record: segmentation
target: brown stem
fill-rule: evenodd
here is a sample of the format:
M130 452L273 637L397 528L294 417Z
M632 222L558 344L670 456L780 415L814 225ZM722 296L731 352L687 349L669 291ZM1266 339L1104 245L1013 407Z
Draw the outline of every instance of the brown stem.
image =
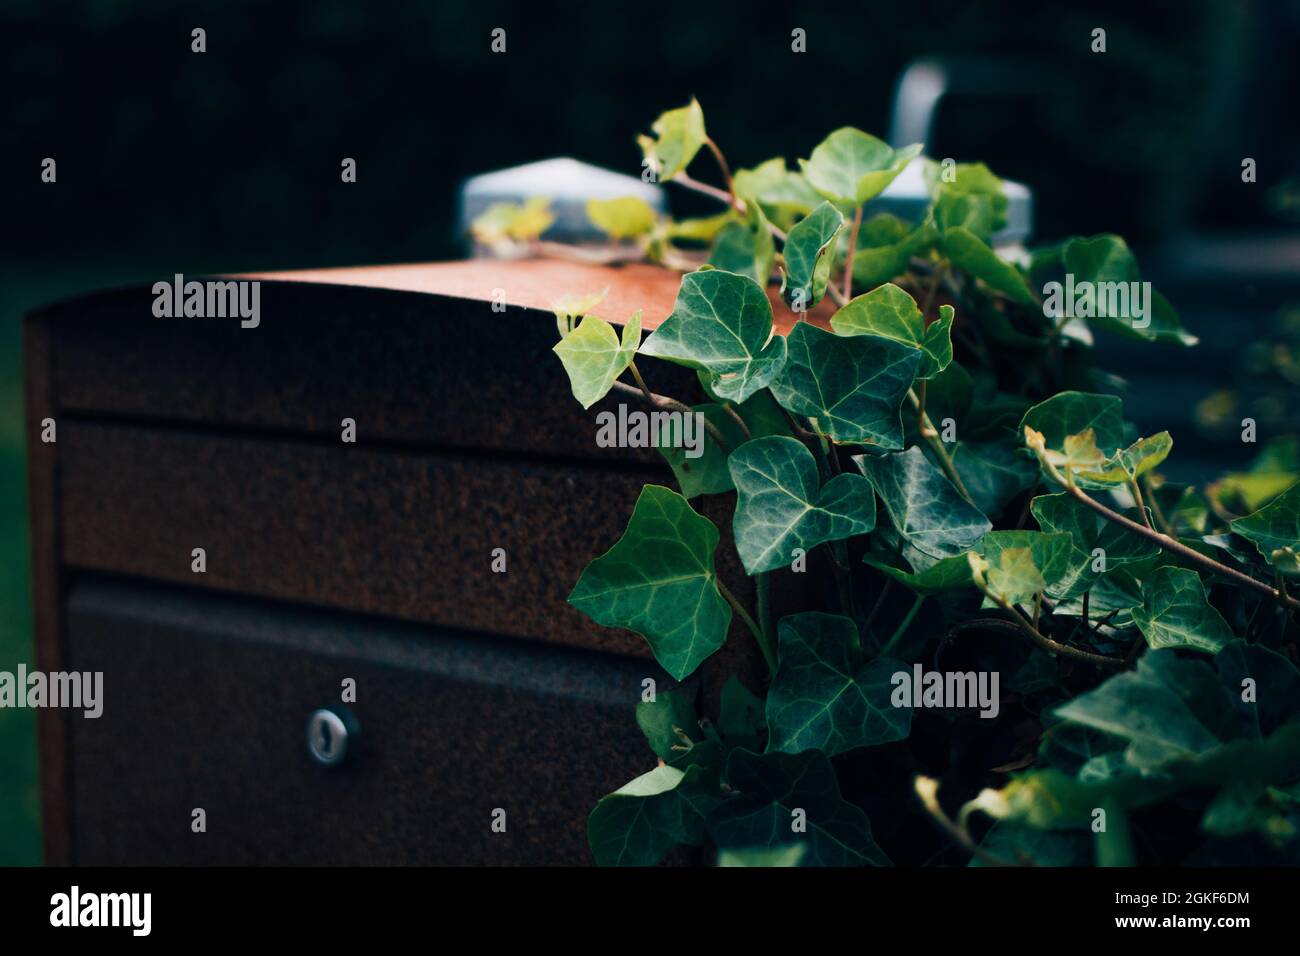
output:
M1145 502L1137 478L1131 478L1128 483L1130 490L1134 497L1142 522L1148 529L1152 529L1151 521L1148 516Z
M695 411L680 401L650 392L642 382L642 387L638 388L616 380L612 387L623 393L632 395L645 401L653 407L664 408L692 415ZM725 438L713 423L705 417L702 420L705 429L725 454L730 454L731 449Z
M708 196L726 204L737 211L744 212L746 208L744 202L727 191L699 181L691 177L684 172L677 172L670 181ZM778 227L769 222L768 226L769 230L775 238L784 244L786 240L786 233Z
M1053 467L1054 476L1065 488L1066 492L1077 500L1103 517L1155 543L1163 549L1171 552L1191 563L1211 572L1222 575L1237 583L1270 597L1289 609L1300 609L1300 602L1282 591L1237 570L1206 556L1176 539L1130 519L1094 499L1072 483L1064 480Z
M734 184L729 166L716 142L706 136L705 143L713 155L723 175L731 202L735 204L737 200L735 193Z
M736 409L728 402L724 402L721 406L724 411L731 417L740 430L746 441L750 440L752 437L751 431Z

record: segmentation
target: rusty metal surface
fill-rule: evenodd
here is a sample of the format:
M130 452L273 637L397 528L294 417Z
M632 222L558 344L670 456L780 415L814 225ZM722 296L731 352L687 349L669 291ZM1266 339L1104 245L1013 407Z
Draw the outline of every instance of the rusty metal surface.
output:
M584 566L621 536L646 476L591 466L531 464L470 457L367 450L346 445L275 441L70 421L61 430L63 561L70 566L399 618L614 652L647 655L645 642L628 632L600 627L565 601ZM718 551L721 572L739 594L749 595L748 584L725 537ZM206 550L206 573L191 571L191 550ZM507 572L492 572L493 549L505 549ZM713 510L711 515L729 537L729 512Z
M104 672L104 711L96 721L75 717L74 784L78 862L87 865L193 864L589 864L584 820L597 799L655 764L632 716L644 676L668 679L650 663L306 611L146 586L89 580L75 587L69 603L70 666ZM313 764L304 745L307 716L318 707L339 704L342 679L356 680L356 702L348 705L361 725L360 741L343 765L328 769ZM205 810L207 832L192 832L193 809ZM492 813L506 810L506 832L491 831Z

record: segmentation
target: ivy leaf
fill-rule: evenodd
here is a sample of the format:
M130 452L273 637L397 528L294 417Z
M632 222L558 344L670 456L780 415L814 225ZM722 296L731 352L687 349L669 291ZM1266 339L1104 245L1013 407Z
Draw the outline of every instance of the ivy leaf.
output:
M903 274L908 271L912 257L920 254L935 243L937 234L930 220L923 220L915 226L896 216L886 213L879 213L865 219L860 227L853 259L853 280L855 287L872 288Z
M1136 259L1123 239L1110 233L1087 238L1076 238L1063 245L1062 256L1064 271L1073 276L1075 284L1087 281L1097 297L1106 296L1109 300L1108 284L1140 282L1140 276ZM1097 308L1087 321L1129 339L1177 344L1187 346L1196 344L1198 339L1184 330L1174 309L1159 293L1152 290L1148 305L1149 313L1140 319L1135 315L1097 315ZM1135 311L1130 303L1129 312ZM1148 323L1140 327L1139 322Z
M1221 724L1215 714L1234 715L1230 698L1209 666L1200 660L1179 660L1173 650L1154 650L1140 657L1136 671L1117 674L1095 689L1055 709L1058 716L1115 735L1126 741L1125 763L1140 770L1155 770L1172 761L1206 753L1223 743Z
M589 845L599 866L654 866L670 851L679 844L699 845L703 838L705 816L717 804L716 787L709 787L709 774L697 765L684 770L669 766L661 766L634 779L615 792L602 798L589 815L587 827Z
M734 674L722 688L718 727L728 747L742 747L749 750L759 750L763 736L767 730L763 700L751 693Z
M822 197L811 187L803 175L788 168L784 158L776 157L760 164L752 169L740 169L734 174L733 183L737 195L756 201L770 220L787 231L800 219L807 216L822 201Z
M688 458L685 446L663 445L658 449L673 470L683 496L690 499L702 494L721 494L735 489L727 464L727 455L709 432L705 431L702 437L702 453L697 458ZM749 429L751 438L790 433L787 419L768 391L764 390L734 408ZM707 403L692 407L692 411L700 413L720 431L729 449L736 449L747 440L733 417L720 404Z
M686 168L708 139L701 107L693 98L687 106L662 113L652 126L654 138L642 136L637 138L645 157L651 161L659 178L667 181Z
M774 240L767 219L757 204L749 202L745 221L732 221L719 233L708 263L719 269L752 278L761 286L766 287L771 276L775 252Z
M1065 533L1053 533L1025 530L991 531L980 540L979 552L988 562L987 582L993 593L1014 604L1027 601L1037 594L1046 593L1055 598L1070 598L1080 589L1077 583L1078 569L1085 556L1076 550L1070 536Z
M1300 481L1262 508L1245 517L1230 521L1232 531L1253 542L1262 556L1280 572L1289 576L1300 574L1300 564L1295 557L1300 551Z
M676 689L655 694L654 700L639 700L636 710L636 720L653 752L668 764L683 769L696 761L692 759L694 752L706 744L700 729L697 715L686 693Z
M608 552L589 563L569 597L570 603L604 626L626 628L644 636L659 663L677 680L683 679L724 643L733 612L719 593L713 555L719 540L718 529L707 519L695 513L683 497L663 486L644 486L624 535Z
M588 218L599 228L617 241L644 235L652 230L656 222L656 214L649 204L639 197L628 196L616 198L588 200L585 207Z
M771 305L765 292L753 279L711 268L684 275L673 312L646 340L641 350L644 354L709 372L712 392L721 398L741 403L774 380L786 363L786 339L773 335Z
M950 452L953 464L977 507L987 515L996 516L1019 494L1033 486L1037 476L1037 468L1033 459L1024 453L1023 449L1004 441L962 441ZM926 408L934 407L934 388L932 382ZM942 418L933 418L938 423Z
M865 563L881 571L919 595L926 596L949 590L971 587L972 581L969 562L965 555L941 559L921 570L909 571L869 553L863 559Z
M1233 638L1232 631L1219 613L1208 603L1202 582L1194 571L1165 565L1157 569L1142 582L1143 605L1133 610L1133 619L1152 648L1184 648L1216 654Z
M1098 484L1126 484L1137 479L1162 463L1172 450L1173 440L1166 430L1155 435L1142 438L1105 460L1098 471L1085 471L1080 473L1080 477Z
M735 794L716 807L706 821L708 836L721 848L785 848L795 843L804 847L803 866L831 866L890 865L890 861L875 843L866 813L841 797L835 772L828 758L818 751L806 751L797 755L775 752L760 755L741 749L732 751L727 763L726 781ZM791 824L805 816L806 832L795 832Z
M1225 646L1217 655L1214 663L1239 715L1243 736L1257 739L1269 736L1286 724L1297 719L1297 709L1300 704L1300 671L1283 655L1257 644L1234 641ZM1250 702L1242 699L1243 681L1248 678L1255 682L1255 697Z
M957 556L971 549L993 526L983 514L964 500L946 477L929 462L920 448L915 446L904 452L880 457L857 456L853 459L874 487L894 527L905 540L922 553L939 559Z
M787 847L761 848L745 848L725 849L718 852L717 867L799 867L805 852L805 847L797 844Z
M537 238L555 222L555 215L550 211L550 197L535 196L528 199L523 204L507 203L494 203L471 223L471 233L476 241L495 248L507 247L514 243L523 242Z
M991 247L965 227L959 226L944 230L941 243L944 254L954 267L982 281L1014 302L1031 309L1038 307L1038 300L1027 284L1022 274L1011 264L1001 259Z
M1123 628L1132 626L1132 609L1142 604L1141 585L1129 570L1122 569L1113 571L1089 583L1089 619L1094 622L1108 615L1113 611L1117 612L1110 622L1112 627ZM1076 597L1059 602L1052 613L1073 617L1082 617L1081 589Z
M782 251L784 266L781 293L784 300L795 312L805 312L819 303L825 294L833 261L831 249L844 224L843 216L829 203L823 202L789 231Z
M937 164L928 163L925 171L934 200L933 217L939 229L964 228L985 244L991 243L992 234L1006 226L1006 214L1009 204L1002 181L982 163L955 164L951 168L951 179L943 174Z
M770 385L777 402L791 412L816 418L819 431L838 442L872 445L888 451L903 447L901 404L913 382L921 360L920 351L877 336L839 336L802 321L787 336L789 359L782 375Z
M800 166L811 185L823 196L855 208L862 205L883 191L922 150L921 144L914 144L895 150L883 141L852 127L843 127L833 132L814 149L808 160L800 160Z
M778 626L779 664L767 696L767 721L771 734L768 750L794 753L816 749L830 757L856 748L878 745L906 738L910 734L912 714L910 706L896 707L891 703L893 674L907 670L906 664L886 657L864 662L856 624L847 617L811 612L783 617Z
M858 475L840 474L819 489L817 466L812 454L797 438L772 436L748 441L731 454L728 464L738 495L733 525L736 548L748 574L752 575L790 564L795 547L808 551L819 544L869 532L875 527L875 502L870 482Z
M1053 461L1069 467L1097 470L1105 458L1116 453L1125 442L1121 400L1114 396L1065 391L1033 406L1025 413L1017 429L1017 434L1025 434L1027 428L1041 435L1043 450L1059 452L1065 456ZM1095 487L1084 479L1080 484L1086 487Z
M984 570L989 589L1005 602L1016 604L1028 601L1035 595L1046 591L1047 585L1033 558L1030 548L1010 547L999 552L996 561L988 562Z
M570 333L554 346L553 350L559 357L568 375L574 397L586 408L603 398L611 389L614 382L631 364L639 346L641 333L641 313L637 311L623 327L621 340L609 323L596 316L585 316L576 330Z
M923 357L916 378L931 379L946 368L952 360L951 329L955 310L949 305L940 306L939 319L927 328L924 317L913 298L905 291L891 283L886 283L866 294L853 298L831 318L832 329L842 336L877 335L919 350Z
M1076 571L1078 577L1090 586L1101 574L1154 558L1160 553L1159 547L1153 542L1113 522L1107 520L1066 493L1036 496L1031 503L1031 512L1044 532L1067 532L1080 555L1081 562ZM1102 549L1104 562L1104 571L1093 572L1095 549Z

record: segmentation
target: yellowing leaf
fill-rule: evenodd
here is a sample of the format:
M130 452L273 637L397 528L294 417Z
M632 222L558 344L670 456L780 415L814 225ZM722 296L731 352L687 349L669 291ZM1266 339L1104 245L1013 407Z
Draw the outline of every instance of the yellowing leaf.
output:
M643 200L633 195L610 199L592 199L585 204L588 217L596 226L616 240L632 238L648 233L654 226L656 218L654 210Z

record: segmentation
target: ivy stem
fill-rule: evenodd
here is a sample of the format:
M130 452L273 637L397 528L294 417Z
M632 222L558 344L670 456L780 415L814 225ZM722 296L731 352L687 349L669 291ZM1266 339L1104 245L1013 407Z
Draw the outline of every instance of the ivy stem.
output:
M927 414L915 389L909 389L908 398L917 413L922 435L935 453L946 475L966 502L974 506L974 502L962 480L942 440Z
M715 582L720 593L750 630L754 637L763 655L771 674L775 674L777 665L776 656L766 635L741 603L723 583L720 577L715 577Z
M732 195L727 191L694 179L684 172L678 172L669 180L684 187L708 196L725 204L739 212L745 212L744 202ZM775 225L769 222L768 227L771 233L776 239L784 244L786 240L786 233Z
M1168 535L1172 535L1173 531L1172 527L1167 520L1160 506L1154 490L1151 484L1144 478L1143 480L1147 488L1147 496L1150 503L1151 511L1159 530Z
M1120 659L1086 651L1057 642L1044 635L1013 605L1000 596L992 592L984 582L976 580L977 587L991 600L1007 613L1012 618L1011 622L999 621L998 625L1006 627L1009 623L1041 648L1051 654L1063 656L1088 663L1116 667L1123 666L1125 662ZM976 619L955 627L952 632L966 628L992 625L997 619Z
M912 623L925 599L926 595L917 595L912 605L880 652L880 656L887 656L896 646Z
M847 255L843 282L844 286L843 297L847 300L851 299L853 278L853 262L858 235L863 216L863 206L857 206L851 225L847 248Z
M694 414L693 409L678 400L651 392L633 366L629 366L640 385L640 388L617 381L613 382L613 387L623 393L636 396L656 408L665 408L685 414ZM704 417L702 421L705 429L724 453L729 454L731 449L725 438L713 423Z
M1052 477L1063 486L1068 494L1104 518L1133 532L1201 568L1228 578L1235 582L1272 598L1290 610L1300 609L1300 601L1282 591L1207 556L1174 538L1135 521L1115 511L1093 498L1075 485L1068 476L1063 476L1055 466L1045 461L1043 455L1039 454L1039 459Z
M1147 513L1146 505L1143 496L1138 480L1135 478L1129 478L1128 485L1130 490L1135 499L1142 522L1148 529L1152 529L1152 525Z
M1015 862L994 855L976 843L965 825L954 821L944 812L937 798L938 780L918 775L915 782L915 791L920 799L925 810L947 834L967 851L987 865L1002 867L1017 866Z
M729 402L723 402L721 405L722 409L731 417L740 430L746 441L750 440L752 436L750 429L733 405Z
M733 206L740 204L735 194L733 178L729 166L716 142L706 136L705 143L713 155L722 173L727 189L729 200Z

